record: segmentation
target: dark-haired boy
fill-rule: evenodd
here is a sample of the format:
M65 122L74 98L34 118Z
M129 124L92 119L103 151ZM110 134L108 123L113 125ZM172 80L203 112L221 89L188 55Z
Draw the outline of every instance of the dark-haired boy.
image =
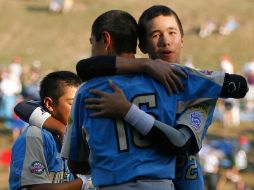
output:
M74 180L74 177L68 169L66 160L65 160L60 157L60 153L62 145L59 141L56 135L45 129L40 126L34 126L30 125L25 130L18 138L13 145L12 149L12 153L9 182L9 187L11 190L24 189L36 190L45 189L49 190L54 189L70 190L73 189L80 190L82 186L86 183L86 177L82 176ZM57 120L66 125L73 100L77 89L81 82L77 75L68 71L56 71L45 76L41 82L40 87L40 96L43 108L53 116Z

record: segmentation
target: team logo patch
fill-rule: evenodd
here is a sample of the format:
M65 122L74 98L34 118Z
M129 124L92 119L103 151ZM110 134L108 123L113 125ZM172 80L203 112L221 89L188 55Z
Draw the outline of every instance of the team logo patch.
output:
M206 75L211 75L213 72L214 71L204 70L200 70L200 72Z
M30 172L35 174L39 174L39 175L43 173L45 169L45 168L42 163L39 162L39 161L35 161L31 164L30 168Z
M198 112L192 112L190 116L190 122L191 126L192 126L197 130L200 128L201 124L202 114Z

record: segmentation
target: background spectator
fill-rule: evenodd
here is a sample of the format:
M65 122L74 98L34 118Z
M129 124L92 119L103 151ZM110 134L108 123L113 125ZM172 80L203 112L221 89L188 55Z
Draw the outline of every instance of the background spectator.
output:
M206 140L204 140L204 143L199 153L202 165L203 165L203 169L205 181L205 183L207 190L216 190L220 179L219 168L220 170L220 159L224 157L224 156L223 152L218 149L213 148L212 146L206 143Z
M210 20L207 20L206 22L202 24L200 28L199 35L202 39L203 38L210 36L213 32L217 30L217 26L216 23Z
M245 103L245 108L247 112L253 112L254 110L254 57L252 57L249 62L247 62L244 66L243 71L245 76L246 76L249 86L249 90L245 97L246 102Z
M235 20L234 16L228 16L227 20L219 29L219 33L223 35L227 35L231 34L231 32L235 30L238 26L239 25L237 21Z
M39 92L39 86L41 70L41 62L38 60L34 60L31 66L24 70L22 77L22 86L23 84L22 94L25 100L38 100L40 99Z
M49 11L53 13L60 13L62 10L62 1L64 0L50 0L49 7Z
M231 127L238 126L240 123L240 113L239 100L230 98L222 100L223 105L222 107L223 117L222 119L224 128L225 127ZM230 56L226 55L223 55L221 58L220 65L220 69L225 72L231 74L235 73L234 72L234 66Z
M62 11L64 13L68 13L71 9L73 5L74 1L75 0L63 0L63 4Z
M20 133L20 129L24 127L23 123L20 127L20 123L17 123L19 119L16 116L14 119L14 113L13 109L17 102L18 98L20 98L20 96L22 88L20 77L22 72L21 59L20 57L15 57L15 58L11 64L9 64L7 71L3 76L2 74L2 79L0 85L0 90L2 94L0 108L0 116L4 121L4 126L9 129L12 129L13 135L13 140L15 140ZM17 130L18 127L18 132Z

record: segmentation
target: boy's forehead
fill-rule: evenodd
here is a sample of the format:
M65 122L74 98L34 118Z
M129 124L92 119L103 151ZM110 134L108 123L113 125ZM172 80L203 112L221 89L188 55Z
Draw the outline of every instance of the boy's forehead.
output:
M179 29L176 19L173 15L168 16L170 15L164 16L165 15L160 15L156 17L155 17L152 19L148 21L147 20L146 26L146 30L147 28L148 33L155 30L163 30L169 28L175 28Z
M62 89L62 95L60 96L70 96L70 97L75 95L76 92L78 88L78 87L73 85L71 86L63 86Z
M79 86L73 85L67 85L69 86L66 86L65 85L64 90L66 94L69 90L76 91L77 91L78 87Z

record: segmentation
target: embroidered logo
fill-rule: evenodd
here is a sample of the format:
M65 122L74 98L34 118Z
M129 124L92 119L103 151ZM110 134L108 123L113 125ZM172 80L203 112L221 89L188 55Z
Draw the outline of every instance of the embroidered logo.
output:
M45 168L42 163L38 162L40 161L35 161L31 164L30 168L30 172L36 174L40 175L41 174L44 172Z
M200 72L206 75L212 75L213 71L205 70L200 70Z
M191 126L192 126L197 130L200 128L201 124L201 122L202 114L198 112L192 112L190 116L190 122Z

